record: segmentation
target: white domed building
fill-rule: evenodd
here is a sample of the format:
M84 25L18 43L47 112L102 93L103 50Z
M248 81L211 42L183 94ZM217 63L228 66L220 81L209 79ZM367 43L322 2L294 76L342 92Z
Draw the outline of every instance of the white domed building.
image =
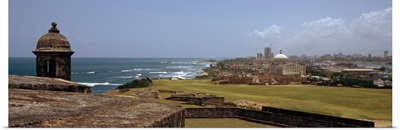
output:
M265 73L267 73L275 75L283 75L300 76L304 76L306 73L306 68L305 66L294 63L284 54L283 55L282 50L280 50L280 53L275 56L270 63L266 64L263 65L264 74Z
M282 54L282 50L281 49L279 54L277 54L272 60L274 65L275 64L284 64L291 63L291 62L288 57L284 54Z

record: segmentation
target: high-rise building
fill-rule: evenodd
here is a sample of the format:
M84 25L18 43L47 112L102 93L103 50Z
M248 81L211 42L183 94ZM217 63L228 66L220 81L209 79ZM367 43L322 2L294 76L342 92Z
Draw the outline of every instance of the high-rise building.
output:
M257 59L262 59L263 58L263 54L261 53L257 53Z
M388 59L388 51L384 51L384 59Z
M264 53L265 58L264 56L264 58L268 60L271 60L273 56L271 50L271 45L270 47L266 47Z

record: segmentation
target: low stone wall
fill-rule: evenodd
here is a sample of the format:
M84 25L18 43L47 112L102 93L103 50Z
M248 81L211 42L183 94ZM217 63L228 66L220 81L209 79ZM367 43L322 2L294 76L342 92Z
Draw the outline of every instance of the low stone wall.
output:
M237 113L236 117L243 119L269 124L285 127L354 127L356 126L351 126L344 124L337 123L324 121L320 120L316 120L311 118L302 118L288 115L279 113L271 113L259 111L252 110L240 109Z
M61 91L70 92L74 92L91 93L91 87L83 85L77 83L62 79L58 78L38 77L32 76L25 76L9 75L9 88L25 89L40 90Z
M292 114L293 111L281 111L277 112L269 111L262 111L250 110L238 108L186 108L185 117L188 118L237 118L265 124L280 126L285 127L374 127L374 122L363 121L351 119L330 116L308 113L313 115L312 117L300 116Z
M338 125L362 127L374 127L374 122L364 121L346 118L330 116L326 115L310 113L283 109L270 107L263 106L262 108L262 112L263 111L271 113L284 114L289 116L293 116L295 118L304 118L310 120L314 120L315 122L320 121L328 122L332 124L333 125Z
M181 90L159 90L161 89L157 90L161 93L175 93L173 94L179 93L183 93L183 91Z
M197 105L201 105L218 104L223 104L224 102L224 97L186 97L176 96L172 96L174 97L170 97L166 98L166 100L181 101L188 102L186 103Z
M78 92L87 93L91 93L91 92L90 88L86 88L78 86L72 85L60 85L42 84L9 84L9 88L24 89L41 90L59 91L72 92Z
M166 127L173 128L181 128L185 127L185 111L186 110L182 109L176 112L172 113L169 115L163 118L160 118L160 120L156 121L152 124L148 126L145 126L145 128L168 128Z
M186 108L185 113L185 118L234 118L236 114L236 109L238 108Z
M236 77L232 76L228 78L228 84L251 84L253 80L253 77Z
M265 83L272 84L273 83L272 78L272 76L266 75L267 76L261 75L257 77L259 78L258 79L261 83L259 84L267 84Z

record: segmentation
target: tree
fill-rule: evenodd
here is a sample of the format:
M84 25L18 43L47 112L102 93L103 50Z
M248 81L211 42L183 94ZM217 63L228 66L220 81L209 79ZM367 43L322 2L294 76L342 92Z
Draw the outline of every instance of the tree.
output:
M129 82L117 87L116 89L131 88L139 88L148 87L152 85L152 80L148 78L144 79L140 79L140 80L138 79L134 80L131 82Z
M385 71L386 68L383 66L378 69L381 71Z

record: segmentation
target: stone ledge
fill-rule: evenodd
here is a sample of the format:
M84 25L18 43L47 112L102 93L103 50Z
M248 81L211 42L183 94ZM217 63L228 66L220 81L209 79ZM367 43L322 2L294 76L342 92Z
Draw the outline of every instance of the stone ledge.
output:
M38 90L44 90L59 91L74 92L91 93L91 87L83 85L77 83L62 79L58 78L41 77L29 76L25 76L9 75L9 88L29 89Z
M64 92L52 91L17 89L9 88L9 127L48 127L59 128L70 127L85 128L89 127L100 128L143 127L184 127L183 109L141 99L137 100L133 100L129 98L97 94L91 94Z

